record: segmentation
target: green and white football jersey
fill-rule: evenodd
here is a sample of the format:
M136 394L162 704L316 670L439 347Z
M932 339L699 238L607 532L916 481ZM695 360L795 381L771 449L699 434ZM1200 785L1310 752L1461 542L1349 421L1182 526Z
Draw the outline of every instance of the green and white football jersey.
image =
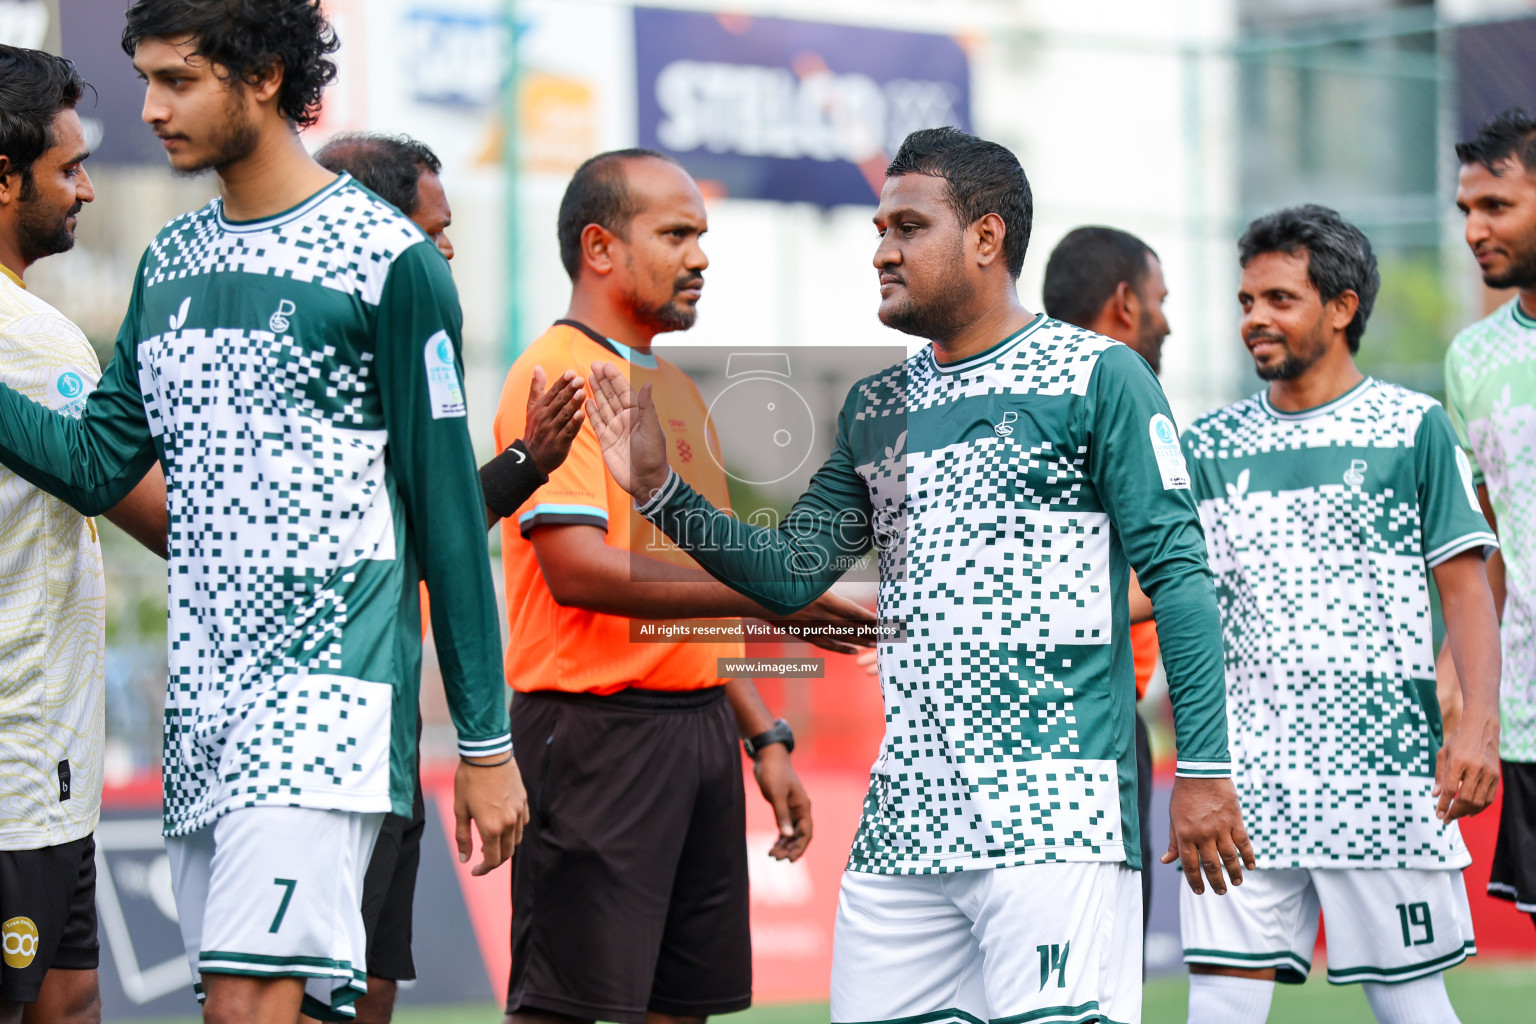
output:
M1457 334L1446 356L1447 404L1451 419L1472 460L1476 484L1485 484L1495 514L1505 569L1506 594L1502 617L1501 756L1511 762L1536 763L1536 320L1524 314L1517 298Z
M1229 775L1216 603L1184 462L1162 390L1143 359L1124 345L1042 316L990 349L963 361L939 364L930 349L855 386L844 403L833 453L778 530L753 529L716 510L675 475L641 511L723 582L784 613L809 603L873 545L880 555L879 618L905 631L878 646L887 725L848 869L883 874L933 873L1058 861L1140 861L1132 732L1135 690L1126 596L1131 565L1154 600L1176 715L1181 775Z
M1331 403L1305 412L1280 412L1260 393L1201 418L1184 435L1184 446L1207 540L1221 608L1234 776L1259 865L1264 868L1460 868L1471 862L1456 826L1441 826L1431 794L1436 755L1442 739L1435 685L1428 569L1470 548L1492 552L1497 544L1478 508L1468 467L1443 408L1427 396L1368 378Z
M0 387L0 462L89 514L115 505L158 457L165 469L169 510L169 665L163 763L165 833L180 836L207 826L229 809L267 804L358 812L410 812L414 769L420 651L419 576L431 588L435 637L463 754L488 754L510 750L494 595L486 556L483 500L465 420L459 356L460 310L446 262L421 232L391 206L343 176L295 208L259 222L231 222L217 201L164 227L143 256L114 359L76 421Z

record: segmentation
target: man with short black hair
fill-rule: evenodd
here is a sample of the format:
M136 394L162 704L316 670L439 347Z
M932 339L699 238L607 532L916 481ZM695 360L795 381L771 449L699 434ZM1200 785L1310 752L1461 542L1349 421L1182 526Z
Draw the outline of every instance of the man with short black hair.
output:
M1168 294L1159 257L1144 241L1129 233L1109 227L1087 226L1072 230L1060 240L1048 260L1041 293L1047 315L1121 341L1143 356L1156 374L1160 375L1161 349L1170 331L1162 306Z
M1124 231L1107 227L1092 226L1075 228L1062 238L1048 260L1041 292L1047 315L1121 342L1136 350L1159 376L1162 344L1170 332L1162 305L1168 294L1158 256L1144 241ZM1138 803L1143 858L1141 873L1144 931L1150 922L1153 843L1150 817L1153 792L1151 744L1146 725L1139 713L1134 718L1137 767ZM1159 648L1155 623L1151 620L1151 606L1132 573L1129 590L1130 640L1134 661L1137 702L1141 702L1157 664Z
M452 222L452 214L440 176L442 168L440 159L426 144L408 136L361 132L338 134L315 153L315 161L335 173L345 172L406 215L425 232L447 259L452 260L455 251L446 233Z
M780 831L770 856L798 860L812 838L811 804L792 766L793 733L769 713L750 678L722 679L721 660L741 656L740 641L634 641L630 621L771 615L715 580L634 512L633 503L605 467L597 436L584 428L547 485L502 525L509 634L505 675L517 692L512 704L513 738L530 779L532 818L513 870L513 947L507 1006L511 1024L592 1019L638 1024L693 1021L746 1008L752 999L744 792L737 738L744 739L761 793L773 808ZM510 370L493 429L498 444L524 430L522 397L536 368L582 373L596 360L618 360L666 413L677 444L696 454L684 471L718 502L730 498L709 408L686 372L651 351L655 335L693 326L708 264L700 239L709 226L703 196L683 167L657 152L633 149L599 154L578 167L562 199L558 220L561 255L573 285L568 312L531 345ZM828 594L802 617L811 621L868 620L868 610Z
M1235 776L1258 863L1241 890L1221 901L1180 893L1184 956L1191 969L1189 1024L1260 1024L1267 1019L1275 982L1301 983L1310 972L1320 910L1327 927L1329 982L1360 983L1380 1024L1450 1024L1456 1020L1440 973L1476 952L1461 870L1471 861L1454 821L1487 806L1498 783L1497 626L1483 559L1497 544L1479 510L1468 464L1445 412L1432 398L1361 375L1354 361L1381 282L1366 235L1330 209L1308 204L1255 219L1239 242L1241 335L1266 389L1196 421L1182 439L1218 585ZM1449 642L1463 685L1466 713L1442 745L1428 600L1431 573L1439 592Z
M93 1024L100 1019L94 833L100 810L104 737L104 585L100 550L93 522L8 469L0 469L0 682L0 701L8 709L0 723L0 774L6 779L6 796L0 803L0 918L3 924L4 963L0 967L0 1023ZM23 276L34 262L73 247L77 215L96 195L83 163L89 155L76 105L87 87L69 61L40 51L0 45L0 383L65 416L77 417L102 373L93 348L78 327L27 289ZM154 551L165 552L166 522L164 481L157 464L106 516Z
M650 393L633 388L613 364L593 366L589 410L610 471L648 519L730 586L781 613L799 609L833 583L855 556L880 552L880 621L905 628L877 649L887 727L842 885L833 947L832 1021L1139 1020L1141 1011L1141 906L1134 761L1132 666L1126 645L1128 565L1137 570L1158 611L1180 745L1167 860L1180 859L1190 886L1225 892L1252 859L1229 774L1216 600L1187 478L1165 399L1146 362L1124 345L1023 309L1016 293L1032 222L1031 188L1017 158L1004 147L947 127L912 132L888 167L875 219L882 323L931 341L917 356L856 384L846 399L831 455L778 530L751 527L714 507L669 466L669 444Z
M1489 524L1498 532L1501 549L1488 560L1488 574L1500 616L1503 668L1500 695L1502 782L1501 822L1487 891L1510 902L1536 920L1536 536L1531 533L1536 520L1536 120L1520 109L1508 109L1483 126L1474 138L1455 146L1460 166L1456 203L1465 218L1465 239L1489 288L1516 288L1517 294L1484 319L1460 331L1446 354L1447 407L1472 463L1478 497ZM1454 682L1454 667L1442 653L1442 675Z

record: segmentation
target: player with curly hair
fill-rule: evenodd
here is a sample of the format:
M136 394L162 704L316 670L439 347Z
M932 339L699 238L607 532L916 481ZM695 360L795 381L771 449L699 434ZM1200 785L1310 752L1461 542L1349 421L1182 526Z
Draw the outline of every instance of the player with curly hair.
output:
M486 514L465 418L458 300L443 254L404 214L349 178L325 170L306 153L297 129L313 122L338 43L315 0L135 0L122 41L146 87L142 117L161 140L176 173L216 172L219 198L165 226L143 255L113 360L75 420L0 386L0 462L88 516L117 504L157 460L165 470L169 519L169 667L163 753L164 827L183 942L201 982L205 1021L292 1024L300 1014L345 1020L364 987L363 877L384 813L410 814L421 646L417 578L431 587L433 627L462 760L455 783L459 857L470 859L472 820L482 836L481 875L508 857L526 819L526 798L511 750L494 594L485 548Z

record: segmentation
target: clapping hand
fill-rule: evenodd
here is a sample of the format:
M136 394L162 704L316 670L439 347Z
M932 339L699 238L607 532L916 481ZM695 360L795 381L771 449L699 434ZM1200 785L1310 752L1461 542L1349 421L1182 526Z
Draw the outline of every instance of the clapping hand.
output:
M644 504L666 483L670 470L666 456L666 443L652 399L651 385L647 384L637 392L615 364L593 362L588 386L591 396L585 406L601 444L606 467L617 483L639 503Z
M573 370L567 370L551 385L546 388L546 374L542 367L534 366L527 405L523 442L535 467L546 477L563 463L585 419L583 381Z

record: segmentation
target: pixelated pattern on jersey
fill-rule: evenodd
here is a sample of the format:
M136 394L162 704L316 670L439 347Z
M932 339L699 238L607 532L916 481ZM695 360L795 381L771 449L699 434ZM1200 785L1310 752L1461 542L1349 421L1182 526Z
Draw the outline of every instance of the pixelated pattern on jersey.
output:
M172 836L196 831L230 808L267 803L378 811L387 805L391 686L342 676L344 643L365 566L395 563L397 539L373 353L338 341L340 331L306 321L304 331L280 332L264 301L259 323L164 331L165 323L148 323L137 353L146 417L166 462L171 549L169 675L164 725L165 829ZM276 276L304 310L304 287L348 290L361 302L376 299L403 232L399 215L386 216L375 200L354 188L342 188L261 232L227 235L209 210L174 223L153 249L145 274L152 287L177 289L183 279L214 272L246 275L249 283L220 285L258 291ZM200 283L188 299L229 316L238 303L221 303Z
M1119 767L1112 761L1085 757L1080 740L1093 731L1114 728L1103 700L1083 701L1109 684L1107 661L1083 656L1111 644L1110 523L1086 473L1087 450L1068 427L1099 355L1112 341L1046 320L1041 326L958 370L938 371L926 351L856 387L852 421L873 429L894 417L905 428L894 443L866 442L879 457L859 467L877 517L891 524L890 541L881 545L880 617L906 623L907 641L880 645L887 728L848 867L878 873L930 873L1061 860L1123 860Z
M1437 745L1422 699L1434 700L1434 662L1425 553L1413 460L1401 456L1410 448L1432 398L1373 381L1338 405L1303 418L1279 419L1255 396L1204 417L1185 436L1222 617L1234 775L1261 868L1361 866L1411 868L1463 866L1467 856L1456 827L1441 828L1430 796ZM1340 448L1361 456L1354 476L1325 459L1279 461L1288 453Z
M343 180L297 209L253 231L230 225L221 216L222 205L217 201L173 221L150 245L143 278L148 287L201 274L238 273L277 276L299 282L312 283L356 295L371 305L377 305L392 261L405 249L421 241L420 233L391 206Z
M1327 447L1409 448L1425 411L1435 403L1433 399L1394 385L1373 381L1356 396L1351 396L1322 416L1278 417L1268 412L1262 395L1257 394L1201 417L1185 433L1191 456L1198 459L1235 460L1267 452Z
M1486 483L1496 519L1505 568L1506 596L1501 626L1502 669L1501 690L1501 755L1506 761L1536 763L1536 330L1521 323L1514 315L1514 301L1464 330L1453 340L1447 370L1460 376L1458 393L1465 404L1458 411L1465 423L1467 438Z

